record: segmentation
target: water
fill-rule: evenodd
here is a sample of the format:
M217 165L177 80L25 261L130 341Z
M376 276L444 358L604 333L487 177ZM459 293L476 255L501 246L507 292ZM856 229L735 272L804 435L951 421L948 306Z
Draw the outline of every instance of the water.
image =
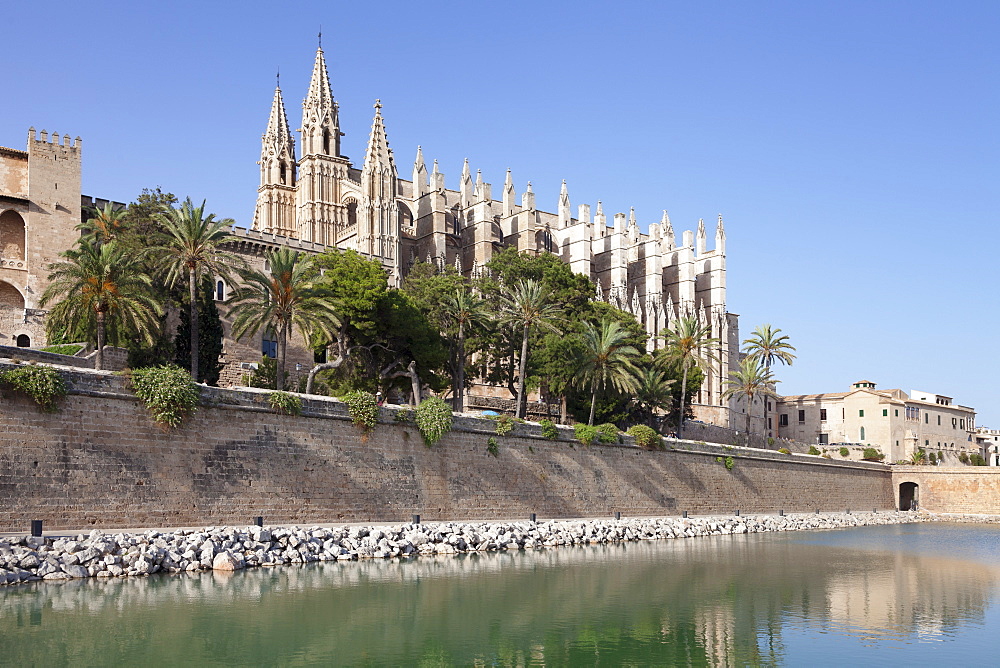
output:
M0 665L28 666L420 665L550 666L687 665L970 665L994 663L1000 612L995 602L1000 565L1000 528L989 525L918 524L817 532L731 536L394 561L315 564L223 574L165 575L146 578L42 583L0 590Z

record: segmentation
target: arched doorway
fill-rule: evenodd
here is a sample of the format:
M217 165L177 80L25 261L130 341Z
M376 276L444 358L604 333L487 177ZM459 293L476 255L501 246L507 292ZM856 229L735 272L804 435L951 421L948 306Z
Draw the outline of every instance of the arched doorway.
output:
M909 482L904 482L899 485L899 504L898 509L902 511L909 510L917 510L919 502L919 487L917 483Z
M16 337L16 347L29 348L31 345L30 337L26 334L21 334Z

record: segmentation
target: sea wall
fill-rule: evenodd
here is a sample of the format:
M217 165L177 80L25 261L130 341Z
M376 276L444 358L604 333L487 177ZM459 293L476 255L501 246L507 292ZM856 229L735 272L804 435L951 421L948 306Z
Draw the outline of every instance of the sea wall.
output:
M497 457L486 450L496 424L487 420L462 417L439 443L428 449L412 421L397 422L394 408L382 409L382 422L368 435L351 425L343 403L324 398L306 399L302 416L279 415L268 408L267 392L203 388L199 411L177 429L167 430L155 424L118 375L87 370L61 370L71 389L55 414L42 413L27 397L8 391L0 407L0 530L24 531L32 519L42 519L47 529L244 525L260 515L269 523L400 522L417 513L427 520L507 519L537 514L539 518L606 517L617 511L627 516L759 512L895 508L890 466L684 441L670 441L667 451L643 451L624 437L622 444L584 446L571 440L571 430L561 430L559 440L544 440L537 425L517 425L510 436L497 436Z
M917 484L916 497L922 510L940 513L962 513L1000 515L1000 468L980 466L924 466L893 466L894 493L898 504L901 486L908 483Z

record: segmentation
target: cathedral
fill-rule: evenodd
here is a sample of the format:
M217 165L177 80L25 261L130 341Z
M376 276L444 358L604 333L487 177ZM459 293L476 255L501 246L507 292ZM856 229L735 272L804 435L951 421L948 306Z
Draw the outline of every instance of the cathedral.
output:
M429 168L418 145L410 179L401 179L388 141L381 103L377 100L364 162L356 167L341 151L342 132L323 51L319 47L303 104L298 155L280 87L276 88L261 148L260 181L252 230L245 235L248 242L265 236L273 243L309 250L330 247L352 249L383 264L391 286L398 287L417 258L440 266L451 265L467 276L476 276L496 252L508 246L529 253L552 253L594 282L596 297L632 314L647 328L651 349L658 343L652 337L680 316L695 316L712 326L712 336L722 341L716 354L722 362L707 375L694 407L698 419L728 428L740 424L738 401L723 399L724 381L739 362L738 317L726 310L725 230L720 214L710 249L705 221L699 220L696 231L683 231L679 244L667 212L642 234L634 212L613 214L610 226L602 205L579 204L574 217L565 180L554 213L538 209L530 181L518 198L509 169L498 201L493 199L491 186L478 170L474 178L466 159L457 189L448 189L437 161Z

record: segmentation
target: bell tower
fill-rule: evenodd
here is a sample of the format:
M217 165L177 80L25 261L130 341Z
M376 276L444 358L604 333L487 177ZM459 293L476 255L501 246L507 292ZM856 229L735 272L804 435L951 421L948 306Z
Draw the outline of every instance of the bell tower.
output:
M268 125L262 137L262 148L260 161L261 177L253 225L253 229L289 237L296 235L295 205L296 168L294 142L289 126L279 84L275 90Z

